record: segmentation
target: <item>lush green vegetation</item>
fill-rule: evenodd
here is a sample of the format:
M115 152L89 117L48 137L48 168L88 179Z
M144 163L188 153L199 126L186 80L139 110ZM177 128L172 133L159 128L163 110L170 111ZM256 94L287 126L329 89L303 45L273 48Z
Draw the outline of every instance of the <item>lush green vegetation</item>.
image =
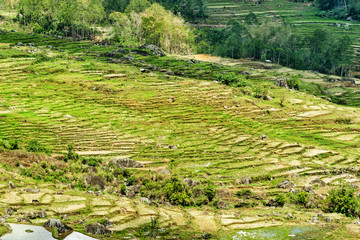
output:
M204 52L208 51L212 54L224 57L239 58L250 58L254 60L268 61L298 69L309 69L318 71L324 73L331 73L343 76L348 75L352 61L351 41L347 36L339 37L326 30L318 29L314 30L310 35L303 37L295 33L292 28L281 24L276 24L270 23L259 25L246 26L234 21L230 21L225 29L207 29L202 31L199 41L199 45Z

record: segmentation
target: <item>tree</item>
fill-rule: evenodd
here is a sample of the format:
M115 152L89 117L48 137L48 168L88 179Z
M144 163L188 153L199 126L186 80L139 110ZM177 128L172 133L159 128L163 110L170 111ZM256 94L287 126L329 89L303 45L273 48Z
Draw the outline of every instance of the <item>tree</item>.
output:
M143 12L146 9L151 6L150 2L149 2L146 0L131 0L128 6L126 7L125 12L128 13L132 12L133 11L137 13Z
M111 14L113 12L124 12L129 3L129 0L104 0L103 3L104 8L107 14Z

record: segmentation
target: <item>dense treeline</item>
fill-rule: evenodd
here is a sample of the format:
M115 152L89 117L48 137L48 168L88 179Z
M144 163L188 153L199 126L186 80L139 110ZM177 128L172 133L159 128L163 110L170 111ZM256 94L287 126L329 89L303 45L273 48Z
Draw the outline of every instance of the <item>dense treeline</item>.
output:
M352 56L350 39L346 36L342 37L338 37L328 31L317 29L309 35L305 37L293 33L291 27L280 24L268 23L260 25L251 25L245 26L233 20L229 22L227 27L223 29L210 29L202 30L198 41L198 45L201 51L224 57L239 58L249 58L262 61L271 60L272 62L298 69L309 69L316 70L323 73L334 73L344 76L349 71Z
M206 16L205 12L206 6L206 0L150 0L149 2L150 4L157 3L166 8L164 9L171 10L175 15L179 14L183 17L188 20L194 20L200 18L205 18ZM130 0L104 0L104 7L107 13L110 14L113 12L125 12L128 5L132 3ZM136 1L141 4L145 5L147 1L143 0L144 1Z
M291 1L298 2L313 2L322 12L318 15L326 17L335 17L341 19L346 19L350 17L354 20L360 20L360 1L358 0L293 0Z

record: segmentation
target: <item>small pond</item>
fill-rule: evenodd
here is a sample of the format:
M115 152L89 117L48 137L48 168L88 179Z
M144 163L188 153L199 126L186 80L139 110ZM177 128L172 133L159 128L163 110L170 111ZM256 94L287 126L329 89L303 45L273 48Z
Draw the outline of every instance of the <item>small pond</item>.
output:
M10 227L12 228L12 232L0 237L0 240L51 240L55 240L57 239L53 238L51 232L50 232L43 227L39 226L21 224L17 224L9 223ZM66 237L65 240L98 240L78 232L73 231L73 232Z

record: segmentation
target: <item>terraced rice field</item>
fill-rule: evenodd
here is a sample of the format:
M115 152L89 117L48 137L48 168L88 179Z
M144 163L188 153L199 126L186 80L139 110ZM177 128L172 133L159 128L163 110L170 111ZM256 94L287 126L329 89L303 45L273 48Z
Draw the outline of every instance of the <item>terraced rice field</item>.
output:
M240 1L237 3L231 0L208 0L207 13L209 17L202 23L198 26L213 27L220 27L227 23L229 20L234 19L240 21L244 21L246 15L250 12L254 12L257 16L260 22L282 22L294 26L297 32L306 35L315 30L316 28L325 29L343 36L349 36L353 43L354 50L354 55L356 55L356 65L355 72L359 72L359 55L356 50L360 49L360 40L359 36L360 32L360 23L356 21L345 21L319 17L319 11L316 7L309 3L305 3L279 0L266 0L261 4L256 4L256 1Z
M149 206L136 199L121 197L108 193L101 197L73 190L67 185L57 185L39 182L2 170L0 177L4 184L0 190L0 200L5 206L21 206L24 212L45 209L52 216L70 215L68 222L80 230L79 218L90 222L106 217L114 224L113 230L121 231L135 228L151 221L152 217L159 216L162 225L188 229L197 232L213 232L276 226L287 224L302 224L318 213L318 209L301 209L294 207L279 208L259 206L237 210L234 206L237 200L234 193L243 189L250 189L257 194L264 194L264 201L290 190L275 188L279 182L290 177L297 189L301 189L317 178L322 179L327 185L314 188L314 198L319 198L341 180L356 184L360 181L358 177L360 147L359 126L359 109L331 104L327 101L302 92L279 88L273 82L254 79L250 83L261 85L268 89L271 100L258 99L235 88L231 88L213 81L174 76L154 71L143 73L135 66L124 64L113 64L102 60L98 55L107 47L95 46L88 42L68 42L52 38L40 42L35 36L12 33L0 34L0 126L0 138L28 140L37 139L53 149L55 154L65 153L67 144L74 144L79 154L101 156L107 160L113 157L129 157L144 164L145 168L139 171L155 171L161 168L169 168L173 175L200 180L210 180L215 183L219 200L229 203L227 209L215 210L211 206L200 208L184 208L162 205L158 207ZM340 214L328 214L351 228L359 229ZM247 185L238 184L236 180L251 176L255 181ZM17 190L9 190L6 184L9 179L16 179ZM24 189L37 186L41 192L34 194L24 193ZM20 41L24 43L35 42L36 47L9 45ZM288 220L283 217L290 211L297 219ZM285 97L285 107L280 106L281 95ZM10 158L2 156L2 162L9 164ZM32 199L39 199L39 205L34 206ZM340 123L345 119L350 119L345 125ZM235 65L232 70L239 71Z

